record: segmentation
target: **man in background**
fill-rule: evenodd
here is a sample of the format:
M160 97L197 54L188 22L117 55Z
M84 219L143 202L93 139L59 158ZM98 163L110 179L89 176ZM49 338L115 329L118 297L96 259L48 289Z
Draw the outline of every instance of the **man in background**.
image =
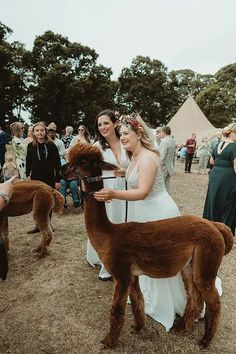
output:
M194 133L192 133L191 137L188 139L187 140L185 145L187 149L186 151L185 160L185 173L191 173L191 167L194 154L196 150L196 144L197 146L196 139L196 134Z
M48 135L54 143L57 146L58 150L60 156L61 164L62 165L66 163L66 156L65 158L66 153L64 144L61 140L57 138L56 133L56 128L57 130L55 123L50 123L48 127L47 126L48 134Z
M161 135L162 127L160 126L156 128L156 139L155 143L157 148L159 148L159 146L161 142Z
M160 136L161 138L161 142L159 146L160 155L162 162L162 169L165 185L166 188L169 193L170 191L170 178L175 172L175 142L171 135L171 131L170 127L166 126L161 128Z

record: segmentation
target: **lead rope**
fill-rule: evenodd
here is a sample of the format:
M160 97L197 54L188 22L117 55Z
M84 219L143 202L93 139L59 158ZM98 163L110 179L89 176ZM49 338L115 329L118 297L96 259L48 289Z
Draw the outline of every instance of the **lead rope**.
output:
M125 222L127 222L128 214L128 202L126 199L125 204ZM127 190L127 180L125 180L125 190Z
M128 216L128 202L126 199L125 204L125 223L127 222ZM117 177L109 176L111 177L104 177L101 179L112 179L117 178ZM129 189L127 187L127 180L125 180L125 190ZM118 178L125 178L124 176L123 176L121 177Z
M127 222L128 216L128 202L126 199L125 204L125 222ZM99 179L97 178L101 178L101 176L97 176L99 177L90 177L92 178L86 177L86 178L88 181L92 179L94 180L92 181L95 181ZM114 176L110 176L108 177L103 177L102 176L103 181L105 179L111 179L118 178ZM82 192L82 196L87 194L89 195L93 195L94 192L84 192L80 191ZM129 189L127 187L127 180L125 180L125 190ZM81 178L79 178L80 182L81 184ZM125 178L123 175L121 178Z

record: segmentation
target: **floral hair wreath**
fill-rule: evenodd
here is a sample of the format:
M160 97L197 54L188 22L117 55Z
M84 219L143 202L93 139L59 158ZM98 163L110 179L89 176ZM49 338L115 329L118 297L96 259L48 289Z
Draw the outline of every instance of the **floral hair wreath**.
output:
M119 125L121 126L123 124L127 124L131 126L135 132L143 133L144 132L144 128L142 124L138 121L136 117L139 115L137 114L133 116L128 115L122 116L119 119Z

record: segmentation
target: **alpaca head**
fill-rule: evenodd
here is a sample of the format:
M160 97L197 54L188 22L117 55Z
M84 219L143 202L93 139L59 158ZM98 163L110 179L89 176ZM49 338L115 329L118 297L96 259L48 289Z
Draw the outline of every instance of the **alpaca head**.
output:
M111 164L104 162L102 154L99 148L92 146L89 144L78 143L70 149L69 154L69 162L74 168L78 170L79 174L82 176L99 176L102 174L102 170L113 170L117 168L117 167Z

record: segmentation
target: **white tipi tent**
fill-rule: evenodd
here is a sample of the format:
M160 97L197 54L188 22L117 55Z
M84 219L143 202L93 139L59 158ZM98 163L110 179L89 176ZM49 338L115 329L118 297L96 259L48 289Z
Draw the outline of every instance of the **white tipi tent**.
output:
M203 137L208 136L206 137L210 138L220 132L220 129L215 128L206 117L197 104L193 98L190 95L187 99L167 125L171 128L171 133L174 137L176 143L181 144L185 144L186 140L190 137L192 133L196 133L198 143L200 143Z

